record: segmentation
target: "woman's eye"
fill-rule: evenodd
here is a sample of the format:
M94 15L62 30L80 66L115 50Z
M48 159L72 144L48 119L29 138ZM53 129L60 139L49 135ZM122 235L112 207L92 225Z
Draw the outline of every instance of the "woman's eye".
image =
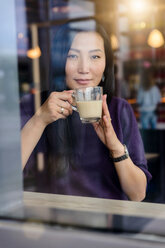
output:
M77 59L78 57L78 56L74 54L71 54L67 56L68 58L73 59Z
M92 55L91 58L94 59L99 59L101 57L98 55Z

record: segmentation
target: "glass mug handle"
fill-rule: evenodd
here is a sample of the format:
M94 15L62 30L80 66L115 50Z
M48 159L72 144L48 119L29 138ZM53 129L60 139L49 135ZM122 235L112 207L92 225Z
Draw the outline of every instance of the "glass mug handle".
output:
M72 110L76 111L77 112L78 112L77 107L71 104ZM75 101L75 93L73 91L72 96L72 97Z

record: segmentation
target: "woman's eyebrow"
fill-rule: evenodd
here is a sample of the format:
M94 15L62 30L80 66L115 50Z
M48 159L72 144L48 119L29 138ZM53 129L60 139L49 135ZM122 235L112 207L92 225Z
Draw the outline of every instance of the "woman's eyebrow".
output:
M95 52L104 52L100 49L94 49L89 51L90 53Z
M80 50L74 48L70 48L69 51L74 51L80 53Z
M89 51L90 53L95 52L104 52L100 49L93 49ZM71 48L70 47L70 51L74 51L80 53L80 50L79 49Z

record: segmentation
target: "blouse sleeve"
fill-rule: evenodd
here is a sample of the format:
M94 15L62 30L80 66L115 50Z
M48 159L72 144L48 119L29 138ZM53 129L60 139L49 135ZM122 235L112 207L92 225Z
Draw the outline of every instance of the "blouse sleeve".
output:
M148 182L150 181L152 177L148 170L147 161L145 157L144 147L140 132L137 124L137 120L136 119L132 108L130 104L125 100L123 100L123 104L121 114L121 122L123 133L123 143L126 144L127 147L131 158L134 164L140 168L141 169L142 169L146 176Z
M33 95L29 94L25 95L21 98L20 104L20 108L21 122L21 130L23 127L29 119L33 116L34 112L34 102Z
M27 94L22 97L20 102L20 106L21 124L21 129L22 129L29 119L33 116L34 112L34 99L33 95ZM34 174L35 170L36 162L36 154L40 152L42 153L46 153L46 141L45 134L43 134L37 145L34 149L31 155L28 160L26 165L24 169L24 176L28 175L29 174Z

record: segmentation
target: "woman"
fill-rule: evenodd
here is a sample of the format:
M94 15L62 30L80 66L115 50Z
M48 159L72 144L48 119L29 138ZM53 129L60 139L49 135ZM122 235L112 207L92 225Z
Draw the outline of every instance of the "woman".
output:
M133 112L130 106L125 100L113 97L113 58L109 40L103 29L97 24L94 29L93 26L85 25L88 29L77 29L67 24L62 31L58 31L55 37L53 58L54 72L51 92L47 99L39 109L26 123L22 130L22 158L23 168L27 162L24 172L28 173L33 166L27 163L29 157L36 146L38 150L42 150L47 158L46 165L49 169L49 187L45 191L55 193L87 196L117 199L128 199L138 201L144 200L147 183L150 180L151 176L147 169L146 161L142 142ZM104 92L102 109L103 113L101 122L92 124L82 124L80 120L77 112L73 112L71 106L73 102L72 94L74 88L93 86L102 85Z

